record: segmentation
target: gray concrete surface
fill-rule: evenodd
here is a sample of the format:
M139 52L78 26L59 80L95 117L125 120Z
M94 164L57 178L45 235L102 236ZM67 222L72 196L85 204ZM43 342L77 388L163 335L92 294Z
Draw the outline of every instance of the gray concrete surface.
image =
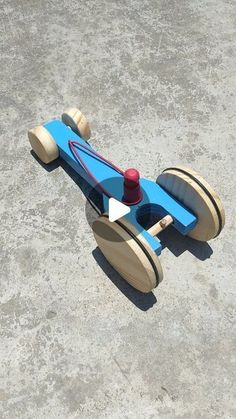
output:
M233 195L235 191L236 67L236 6L233 0L120 1L32 0L27 1L1 0L0 5L1 33L1 100L0 125L1 135L0 272L1 276L0 415L2 419L22 418L26 419L123 418L235 418L234 329L235 285L235 213ZM220 237L210 243L201 245L173 233L161 257L165 277L160 287L148 296L141 295L125 284L105 262L98 250L85 214L86 201L79 187L60 165L48 173L31 155L26 133L27 129L60 114L67 106L79 106L90 119L97 149L124 168L136 165L144 176L155 179L160 171L169 165L181 163L195 168L217 189L225 205L227 224Z

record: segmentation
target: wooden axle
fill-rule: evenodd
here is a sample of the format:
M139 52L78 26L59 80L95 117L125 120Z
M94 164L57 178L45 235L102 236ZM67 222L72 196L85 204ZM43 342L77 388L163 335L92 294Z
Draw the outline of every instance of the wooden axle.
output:
M169 215L167 215L164 217L150 228L148 231L152 236L156 236L158 234L162 231L166 229L173 221L173 218Z

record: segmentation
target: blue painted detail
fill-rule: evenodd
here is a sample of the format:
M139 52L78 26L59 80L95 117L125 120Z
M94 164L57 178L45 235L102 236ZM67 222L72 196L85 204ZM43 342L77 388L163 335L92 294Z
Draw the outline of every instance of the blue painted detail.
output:
M94 182L87 175L84 169L72 154L68 144L68 140L73 140L93 149L93 148L80 137L76 134L68 127L62 122L57 120L54 120L50 122L45 124L44 126L49 132L54 139L57 144L59 149L60 157L66 161L76 172L88 181L91 186L94 186ZM119 177L122 181L123 177L113 169L102 162L98 160L93 156L89 155L86 150L80 152L82 156L85 163L89 168L98 181L98 183L104 183L108 178Z
M173 226L182 234L185 235L193 229L197 223L197 219L190 211L154 182L147 179L141 178L140 183L143 194L143 199L139 204L130 206L131 212L124 217L134 225L147 241L153 250L160 256L162 248L160 241L157 237L153 237L139 224L138 219L142 213L148 210L161 217L170 214L174 220ZM68 141L73 140L78 142L94 150L91 146L86 143L80 136L76 134L62 122L58 120L54 120L43 125L54 139L57 144L59 149L60 157L66 161L69 165L93 187L96 186L94 182L74 156L69 148ZM102 184L109 193L115 198L121 202L123 194L123 176L111 167L85 150L78 150L89 169L97 180L97 183ZM108 213L108 197L103 193L104 209Z

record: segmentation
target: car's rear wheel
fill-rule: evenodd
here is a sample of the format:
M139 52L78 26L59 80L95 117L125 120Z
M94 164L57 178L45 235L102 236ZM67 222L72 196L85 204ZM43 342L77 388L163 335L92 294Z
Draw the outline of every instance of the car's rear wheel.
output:
M225 223L225 214L223 206L219 196L213 188L197 173L191 169L180 166L165 169L162 174L158 176L157 183L184 205L192 211L197 217L197 223L193 230L189 232L188 236L200 241L207 241L219 235Z
M135 228L131 223L124 219L117 220L114 222L110 222L108 217L104 214L93 223L93 231L97 244L107 260L120 275L132 286L141 292L148 293L160 283L163 277L162 268L158 257L145 239Z

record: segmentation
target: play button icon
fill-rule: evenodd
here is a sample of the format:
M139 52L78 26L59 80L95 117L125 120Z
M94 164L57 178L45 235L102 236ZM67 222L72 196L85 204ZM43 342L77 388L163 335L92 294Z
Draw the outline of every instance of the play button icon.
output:
M109 201L108 213L109 217L109 221L113 222L117 220L127 214L131 211L129 206L127 206L114 198L110 198Z

